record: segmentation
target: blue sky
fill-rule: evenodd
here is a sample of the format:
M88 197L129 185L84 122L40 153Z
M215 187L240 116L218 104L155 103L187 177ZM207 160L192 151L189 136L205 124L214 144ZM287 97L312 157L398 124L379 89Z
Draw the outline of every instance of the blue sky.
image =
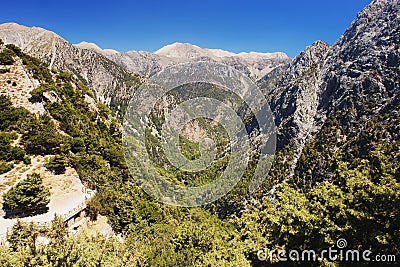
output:
M235 52L248 51L256 51L265 52L282 51L293 57L317 39L332 43L341 35L360 10L370 2L370 0L302 0L285 0L275 1L267 0L227 1L223 0L179 1L175 0L111 1L91 1L79 0L60 1L54 0L22 1L14 0L1 3L0 22L15 22L29 26L39 26L53 31L72 43L87 41L96 43L103 48L112 48L120 51L137 50L154 51L167 44L175 42L187 42L209 48L219 48Z

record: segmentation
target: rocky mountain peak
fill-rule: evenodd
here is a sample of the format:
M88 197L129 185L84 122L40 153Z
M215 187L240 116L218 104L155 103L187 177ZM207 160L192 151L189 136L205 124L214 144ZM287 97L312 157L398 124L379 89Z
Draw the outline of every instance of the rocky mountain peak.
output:
M103 51L102 50L99 46L94 43L83 41L77 44L73 44L77 47L84 49L91 49L99 51Z
M290 63L288 68L289 72L295 75L300 76L302 75L311 68L315 68L318 66L322 65L327 55L327 54L331 47L330 45L320 40L318 40L311 45L306 47L299 55L295 57L291 63Z
M108 55L119 53L118 51L111 49L104 49L100 48L97 44L89 42L81 41L83 42L77 43L79 44L74 44L74 46L79 48L84 49L92 50L99 53L103 54Z
M181 43L177 42L172 44L166 45L153 53L162 56L170 57L174 58L191 59L203 57L208 57L213 59L218 60L218 58L231 57L235 57L243 59L249 61L256 61L262 59L277 59L286 60L290 58L284 53L282 52L267 53L259 52L242 52L237 54L235 53L220 49L202 48L196 45L191 44L187 43Z
M35 56L39 56L36 50L41 50L46 53L50 52L54 43L67 43L63 38L52 32L39 27L29 27L17 24L18 23L5 23L0 25L0 38L6 43L10 43L14 44L22 49L27 52Z
M24 26L13 23L7 23L5 24L0 24L0 38L7 44L13 44L18 46L26 53L38 58L44 62L61 70L68 70L84 81L92 90L95 94L97 99L111 106L118 110L124 98L130 95L127 91L132 91L134 86L138 86L139 81L137 75L133 75L128 71L111 60L107 59L103 52L95 51L94 49L83 49L71 44L58 35L52 32L41 28Z
M154 54L162 56L170 57L175 58L185 58L189 59L196 58L203 56L204 56L208 53L198 46L187 43L183 43L175 42L175 43L167 45L154 52Z
M203 61L217 62L231 66L245 73L252 78L257 79L261 78L275 68L290 61L289 57L283 52L270 53L250 52L243 52L238 54L220 49L216 49L202 48L196 45L185 43L174 43L165 46L153 53L141 51L130 51L126 53L110 54L102 54L132 72L140 74L144 76L150 76L166 67L184 62Z
M319 104L319 97L321 90L322 76L322 72L327 55L331 48L329 44L321 41L317 41L306 48L288 64L277 68L265 77L261 85L270 99L271 108L275 116L275 122L278 127L278 142L280 148L286 147L294 152L294 161L293 168L297 158L310 135L315 131L315 122L314 118L317 112L317 108Z
M281 145L293 144L296 151L295 155L302 150L303 144L322 128L328 116L342 119L347 131L355 133L359 131L366 122L378 114L394 101L400 85L399 80L400 49L399 45L400 37L400 8L399 1L376 0L361 11L345 32L334 45L330 46L322 41L318 41L307 47L287 65L275 69L263 79L262 85L271 99L271 107L276 117L276 122L280 128L279 135Z
M320 54L325 54L330 48L331 46L327 43L321 40L317 40L312 44L311 45L306 47L299 55L299 57L305 56L307 54L313 55L317 55L319 57L322 55Z
M324 100L320 107L329 111L352 95L359 100L363 97L367 97L370 104L370 108L364 112L371 112L386 105L399 86L398 75L399 77L400 51L400 2L397 0L390 1L386 0L376 0L359 13L357 17L346 31L333 46L326 64L326 76L323 94ZM377 94L372 98L370 98L372 92L377 90L381 93Z

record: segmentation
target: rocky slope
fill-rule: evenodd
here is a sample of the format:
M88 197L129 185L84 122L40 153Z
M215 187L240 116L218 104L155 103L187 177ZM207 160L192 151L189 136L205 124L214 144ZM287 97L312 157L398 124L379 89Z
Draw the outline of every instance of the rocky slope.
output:
M349 148L354 144L349 141L354 139L362 132L368 122L380 116L391 120L398 115L399 61L399 13L399 1L375 0L363 10L336 43L331 46L321 41L316 42L307 48L291 61L282 53L242 53L238 54L216 49L205 49L189 44L176 43L164 47L154 53L135 51L123 53L108 49L104 50L93 44L87 43L72 45L55 34L39 28L29 28L14 24L0 24L0 37L7 43L14 43L20 46L26 51L57 67L69 69L78 76L85 79L98 98L118 110L131 95L134 88L141 82L129 73L139 73L144 76L149 76L166 67L176 63L199 60L216 61L233 66L254 78L262 76L260 84L271 104L278 128L278 151L284 151L291 157L285 171L291 176L298 166L297 162L302 153L304 146L309 147L311 143L320 138L319 133L330 130L332 120L336 117L340 125L340 144L332 144L333 147ZM385 130L386 141L393 145L398 138L396 134ZM394 125L392 120L388 125Z
M300 141L306 137L308 131L312 131L315 114L316 116L318 101L318 96L322 82L321 71L330 46L322 41L317 41L299 54L290 64L276 69L263 79L260 83L269 99L271 108L275 116L275 123L280 126L279 138L279 142L283 147L291 139Z
M387 162L398 162L400 133L399 123L400 97L399 91L400 83L400 1L376 0L359 13L356 19L347 30L333 46L328 56L325 68L318 109L317 124L321 129L314 139L309 142L298 165L298 180L309 181L316 181L330 178L335 167L326 157L338 157L352 165L357 165L361 159L373 160L373 155L380 152ZM325 146L332 148L327 150Z
M141 76L148 77L164 68L178 63L202 60L223 63L234 67L244 72L249 76L255 79L262 77L276 67L290 61L285 53L243 53L237 54L217 49L203 49L194 45L177 43L166 46L154 53L139 51L120 52L110 49L102 49L95 44L84 42L73 45L54 33L38 27L27 27L13 23L0 24L0 37L6 44L11 43L21 47L23 51L42 60L52 66L70 71L86 82L95 94L97 99L110 106L117 112L122 111L133 93L135 88L140 85L143 80Z
M326 66L323 88L321 96L321 104L319 108L329 114L336 108L342 108L346 99L353 97L358 98L351 101L355 108L361 105L354 102L364 103L369 106L358 110L366 113L365 121L369 119L391 101L398 94L399 86L400 45L400 5L399 1L376 0L359 13L356 19L333 46L329 54Z
M117 126L116 119L110 115L109 109L93 98L93 93L79 80L69 73L63 71L49 70L49 66L37 59L27 55L14 45L4 45L0 38L0 180L0 242L4 242L5 234L18 219L14 217L14 212L7 209L4 203L4 194L13 187L31 175L38 174L43 178L43 183L50 191L48 210L34 212L23 214L17 214L22 221L34 222L42 224L49 224L56 214L66 216L93 196L92 192L82 183L83 177L77 164L72 163L74 159L78 159L78 151L73 149L75 141L79 140L81 153L87 146L96 147L92 142L101 139L106 142L112 140L110 128ZM32 190L29 196L32 198L36 191ZM103 145L110 148L110 143ZM106 161L102 164L106 169ZM88 167L81 167L84 171Z
M331 177L332 169L326 158L328 152L325 148L330 146L334 150L343 154L344 158L365 156L372 147L371 142L380 143L391 148L386 151L393 161L398 150L399 131L397 122L399 113L400 57L399 37L400 33L400 1L375 0L360 13L342 36L331 47L319 41L307 48L289 64L276 69L262 79L259 83L270 100L272 109L275 115L278 128L279 149L290 155L291 164L286 167L286 174L291 176L297 167L297 180L318 180ZM387 121L377 129L371 124L383 119ZM362 141L360 135L368 135ZM378 141L378 136L385 137ZM299 157L303 158L297 163ZM314 155L317 150L319 155Z
M260 86L269 100L271 109L275 117L275 122L278 127L277 136L278 151L284 151L282 155L288 163L283 169L279 171L279 175L286 179L292 175L299 156L305 144L310 136L317 131L315 123L315 118L318 112L317 108L319 104L319 95L321 90L322 78L322 72L330 46L322 41L317 41L303 51L288 64L277 68L259 82ZM276 156L279 158L280 154Z
M118 111L121 104L125 99L130 96L134 88L140 84L140 80L138 76L134 75L101 54L96 52L91 49L82 49L76 47L54 33L38 27L27 27L13 23L0 24L0 38L7 44L15 44L25 52L42 60L50 65L50 67L54 66L60 69L65 69L70 71L86 82L100 101L114 107Z

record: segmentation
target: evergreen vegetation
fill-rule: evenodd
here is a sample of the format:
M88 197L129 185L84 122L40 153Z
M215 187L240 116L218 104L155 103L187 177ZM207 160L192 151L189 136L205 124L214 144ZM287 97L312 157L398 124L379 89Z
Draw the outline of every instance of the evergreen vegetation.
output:
M68 165L67 159L63 156L59 155L56 155L50 159L49 162L45 165L47 169L48 169L57 175L65 173L67 165Z
M41 176L35 173L30 175L25 179L9 190L3 195L3 208L8 212L14 214L30 214L45 211L46 207L50 200L49 198L50 194L49 189L44 186L42 180Z
M332 247L338 238L345 238L353 249L369 249L375 252L400 255L400 215L398 209L400 205L400 184L399 143L395 129L400 122L390 114L390 110L399 110L398 106L390 107L368 123L362 131L348 137L345 144L340 137L344 124L333 116L328 118L319 135L307 144L301 156L293 178L279 186L273 195L267 193L271 185L279 183L289 172L293 151L290 147L283 147L277 152L274 165L260 193L254 196L248 196L247 186L255 166L256 155L250 162L244 178L231 193L212 205L199 208L181 208L168 206L155 201L136 186L136 177L129 174L124 158L119 122L105 105L97 104L98 113L85 101L85 97L94 95L77 78L65 72L50 71L38 60L24 54L16 46L6 46L23 60L24 64L42 84L32 92L32 101L43 103L49 115L37 117L24 109L13 107L9 98L0 95L0 172L7 172L17 160L29 163L26 154L53 155L46 167L56 174L63 173L66 166L74 167L86 185L98 190L88 204L88 211L93 219L99 214L106 216L114 230L126 240L122 243L115 239L88 235L68 236L61 218L55 218L50 229L43 229L18 221L8 238L9 246L0 246L0 266L264 266L257 258L257 251L266 245L271 249L318 249ZM48 203L48 189L44 188L40 176L32 175L4 194L4 206L12 211L43 209ZM161 171L178 185L183 179L190 185L206 183L221 171L229 158L222 152L227 142L226 135L219 127L209 127L206 120L198 120L199 124L216 140L219 159L208 169L195 175L186 173L168 166ZM147 136L149 154L160 169L168 163L163 154L158 152L161 142L148 128ZM187 158L199 157L198 144L181 136L181 149ZM150 122L157 130L162 126L163 114L153 113ZM51 244L39 245L35 242L40 232L47 232ZM241 108L234 98L210 89L210 93L231 99L237 109ZM50 101L44 96L45 91L55 93L59 101ZM20 134L20 145L11 145ZM323 264L335 266L340 264L335 262ZM383 136L392 142L382 142Z
M15 58L15 54L12 50L5 48L7 49L3 49L0 53L0 65L12 65L15 61L14 56Z

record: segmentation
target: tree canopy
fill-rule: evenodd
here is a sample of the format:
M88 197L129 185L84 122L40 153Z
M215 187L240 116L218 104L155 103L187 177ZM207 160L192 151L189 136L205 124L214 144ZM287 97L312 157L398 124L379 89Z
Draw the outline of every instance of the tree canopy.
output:
M26 214L40 212L46 209L46 207L50 200L50 193L49 189L44 186L41 176L37 173L33 173L12 188L3 195L3 207L7 212L21 214L19 213Z

